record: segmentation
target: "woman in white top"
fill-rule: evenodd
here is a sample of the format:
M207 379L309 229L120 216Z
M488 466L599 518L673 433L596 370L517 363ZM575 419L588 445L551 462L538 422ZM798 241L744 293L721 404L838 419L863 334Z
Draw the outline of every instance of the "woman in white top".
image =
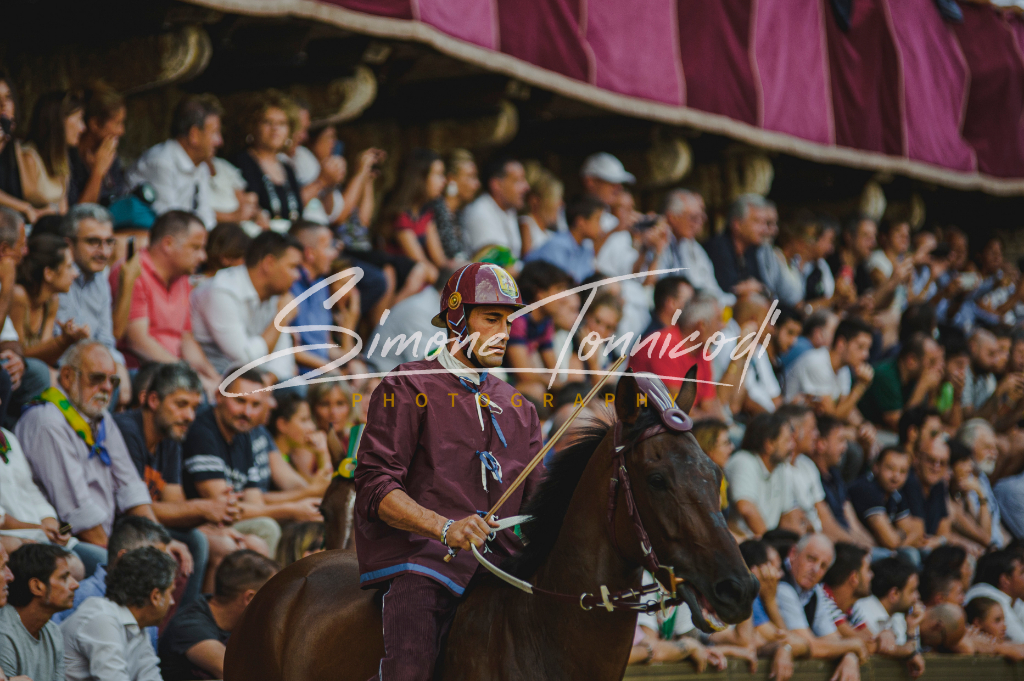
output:
M34 106L27 142L19 148L18 161L24 199L34 207L45 212L63 213L67 211L67 194L70 171L68 157L68 148L77 146L80 138L85 129L82 101L71 93L56 92L42 95Z
M530 189L526 199L529 213L520 217L520 227L523 256L544 244L555 232L559 216L563 206L564 185L551 173L545 169L537 167L535 173L527 173Z
M877 297L884 290L892 293L891 307L900 312L907 306L907 286L913 273L913 260L907 256L910 246L910 225L906 222L887 222L882 223L882 237L883 248L875 251L869 256L866 265L876 289L876 302L885 307L886 301Z

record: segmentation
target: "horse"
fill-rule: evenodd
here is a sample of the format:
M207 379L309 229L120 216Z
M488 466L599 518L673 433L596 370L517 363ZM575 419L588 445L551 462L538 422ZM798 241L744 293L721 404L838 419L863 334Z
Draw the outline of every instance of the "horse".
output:
M324 548L328 550L345 549L354 549L353 529L355 497L355 484L353 479L335 475L326 490L320 505L320 510L324 520Z
M615 398L616 423L596 423L578 430L576 441L556 456L523 512L533 518L520 526L528 542L524 550L503 564L514 576L533 581L534 594L526 593L480 570L454 616L434 677L443 681L565 679L620 681L625 670L635 630L636 607L618 605L641 588L643 567L660 559L671 571L669 591L689 606L693 623L704 632L749 618L759 584L746 567L719 507L723 471L706 456L690 433L661 427L668 405L646 406L646 387L656 382L667 401L669 394L659 380L625 374L618 383ZM380 658L384 657L380 592L360 589L357 557L353 551L325 551L296 562L271 579L256 595L227 642L224 681L363 681L377 677ZM689 380L677 396L675 413L687 421L695 396L695 383Z

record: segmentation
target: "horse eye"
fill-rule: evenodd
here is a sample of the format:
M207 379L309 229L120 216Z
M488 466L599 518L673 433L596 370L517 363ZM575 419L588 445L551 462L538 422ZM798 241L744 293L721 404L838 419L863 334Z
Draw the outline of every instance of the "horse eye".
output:
M655 490L662 491L668 488L668 483L664 476L659 473L652 473L648 478L648 485Z

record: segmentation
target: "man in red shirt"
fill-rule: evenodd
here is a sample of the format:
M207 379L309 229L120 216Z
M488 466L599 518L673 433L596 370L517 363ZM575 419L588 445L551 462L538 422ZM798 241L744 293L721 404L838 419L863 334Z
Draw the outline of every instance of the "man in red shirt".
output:
M742 399L740 380L746 358L746 353L730 363L724 375L714 384L711 358L716 351L716 344L707 342L723 328L721 307L716 298L708 293L698 293L683 310L676 312L674 322L661 330L643 338L640 346L634 346L629 364L636 372L648 372L659 376L670 390L677 393L689 368L697 364L697 392L691 415L694 419L707 418L727 419L723 406ZM728 352L727 345L719 351Z
M219 374L208 360L192 333L189 297L191 292L189 277L206 258L205 248L207 231L202 222L192 213L174 210L161 215L150 230L150 247L139 254L139 272L130 291L129 321L124 342L125 349L142 362L175 362L183 359L196 370L208 391L213 390L220 381Z

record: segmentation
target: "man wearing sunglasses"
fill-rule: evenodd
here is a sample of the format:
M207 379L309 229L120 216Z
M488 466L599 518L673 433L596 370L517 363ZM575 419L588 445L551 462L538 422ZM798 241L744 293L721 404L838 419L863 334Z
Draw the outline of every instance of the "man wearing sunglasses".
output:
M108 409L114 392L120 383L113 357L101 340L88 339L75 343L64 356L57 385L46 390L25 412L17 424L15 435L27 451L34 476L54 502L59 517L71 526L72 533L82 542L105 548L116 516L126 514L145 516L156 523L147 486L140 477L130 456L124 439ZM173 540L167 550L180 561L184 575L192 573L192 558L185 544ZM91 574L96 566L86 564L87 573Z
M948 484L950 451L940 416L936 410L922 405L905 411L899 422L901 445L911 456L911 467L902 492L907 501L911 514L924 527L924 538L919 548L930 550L951 541L963 545L967 543L952 532L952 520L949 513L949 495Z
M61 235L69 241L74 259L81 273L75 280L67 293L60 294L57 321L62 328L71 318L78 326L87 325L92 332L92 338L101 342L110 352L116 364L116 372L120 380L120 388L116 391L119 405L127 405L130 400L130 383L123 355L116 348L116 341L113 331L111 289L104 272L110 264L115 243L111 214L104 208L95 204L78 204L67 213L61 225Z

